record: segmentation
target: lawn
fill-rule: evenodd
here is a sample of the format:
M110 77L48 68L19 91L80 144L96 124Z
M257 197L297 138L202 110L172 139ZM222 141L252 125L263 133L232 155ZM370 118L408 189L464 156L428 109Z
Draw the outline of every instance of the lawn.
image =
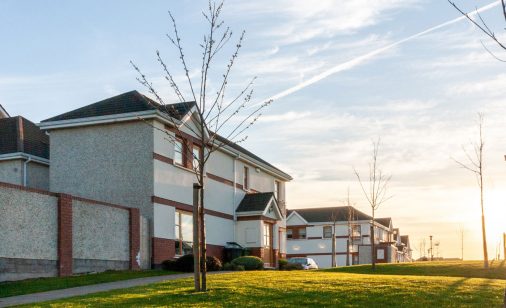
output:
M504 288L506 284L504 280L475 278L412 276L354 274L322 271L296 271L290 272L268 271L259 271L255 272L238 272L211 276L207 279L211 290L205 294L192 292L192 279L185 279L165 282L146 286L100 293L41 304L35 307L136 307L173 306L184 307L192 306L203 307L280 307L325 306L424 307L470 307L474 306L489 307L502 307Z
M172 274L170 272L150 270L152 271L110 271L101 273L67 277L60 278L58 277L31 279L13 282L4 282L0 283L0 298L5 297L20 295L69 288L88 285L131 279L153 276L166 275Z
M494 261L490 262L490 268L486 270L483 267L483 261L453 261L451 262L422 262L395 264L378 264L375 272L372 271L370 265L362 265L347 267L343 267L327 270L326 271L345 273L368 274L395 275L439 276L460 277L477 278L506 279L506 266L505 261Z

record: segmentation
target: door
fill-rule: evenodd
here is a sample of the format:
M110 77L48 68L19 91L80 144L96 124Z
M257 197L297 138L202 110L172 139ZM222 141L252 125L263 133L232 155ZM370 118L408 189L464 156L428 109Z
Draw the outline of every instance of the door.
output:
M264 229L263 236L263 246L264 250L263 257L264 263L265 263L270 266L274 266L273 261L274 260L273 253L273 224L265 222L263 222Z

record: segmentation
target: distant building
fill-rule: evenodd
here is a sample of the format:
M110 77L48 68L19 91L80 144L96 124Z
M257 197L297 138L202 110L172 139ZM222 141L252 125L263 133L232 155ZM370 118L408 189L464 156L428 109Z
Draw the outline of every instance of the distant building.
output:
M341 207L311 208L289 210L287 220L287 257L312 257L321 268L329 268L332 264L332 236L335 220L336 265L341 266L371 263L371 238L370 233L372 221L372 217L352 207ZM377 218L374 224L374 237L377 263L393 263L399 261L397 244L393 237L394 231L391 218ZM402 262L408 259L402 258Z
M11 117L4 108L0 105L0 182L4 182L23 186L33 188L49 190L49 137L33 123L21 116Z

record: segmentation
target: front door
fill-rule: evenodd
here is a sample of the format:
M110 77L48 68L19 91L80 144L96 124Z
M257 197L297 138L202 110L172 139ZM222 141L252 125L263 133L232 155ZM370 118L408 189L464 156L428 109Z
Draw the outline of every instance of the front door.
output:
M269 266L274 266L273 257L273 224L264 221L263 224L264 228L263 237L263 246L264 250L263 257L264 263L265 263Z

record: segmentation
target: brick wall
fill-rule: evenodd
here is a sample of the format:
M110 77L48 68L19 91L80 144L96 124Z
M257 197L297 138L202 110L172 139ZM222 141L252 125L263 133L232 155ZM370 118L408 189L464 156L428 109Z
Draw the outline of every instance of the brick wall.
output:
M139 269L137 258L140 250L140 214L139 209L92 200L74 197L68 194L57 194L40 190L27 188L17 185L0 182L0 212L3 231L0 235L0 281L52 276L69 276L75 273L113 269ZM75 225L76 219L82 222L91 217L80 217L82 211L75 211L76 203L80 209L94 209L93 213L107 213L108 217L102 224L102 230L111 230L107 224L108 219L121 217L126 225L125 234L128 238L125 243L120 245L125 247L108 247L112 249L126 249L125 259L110 258L96 259L89 256L83 258L76 255L74 244L79 247L81 242L74 243L77 239ZM90 223L88 228L94 228L92 232L86 229L87 223L81 223L78 231L88 234L95 232L97 237L97 243L102 239L107 236L107 232L96 231L97 226ZM88 236L88 245L94 245L94 240Z

